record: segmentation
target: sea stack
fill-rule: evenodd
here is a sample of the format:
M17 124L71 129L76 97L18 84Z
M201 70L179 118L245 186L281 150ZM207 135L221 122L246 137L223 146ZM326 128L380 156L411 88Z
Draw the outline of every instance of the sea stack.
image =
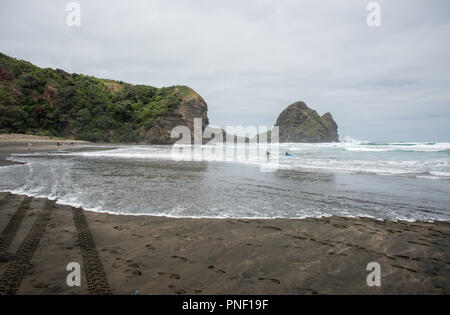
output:
M332 116L329 112L321 116L316 111L309 108L305 103L300 101L288 106L279 116L275 125L279 127L279 143L312 143L339 142L339 137L337 131L338 127Z

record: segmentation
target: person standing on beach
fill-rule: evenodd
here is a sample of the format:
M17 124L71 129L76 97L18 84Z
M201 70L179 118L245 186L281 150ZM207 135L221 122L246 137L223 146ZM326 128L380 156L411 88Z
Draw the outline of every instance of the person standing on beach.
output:
M265 156L267 159L268 162L270 159L270 154L272 154L268 151L267 150Z
M28 151L31 151L32 147L32 144L30 143L28 143L27 147Z

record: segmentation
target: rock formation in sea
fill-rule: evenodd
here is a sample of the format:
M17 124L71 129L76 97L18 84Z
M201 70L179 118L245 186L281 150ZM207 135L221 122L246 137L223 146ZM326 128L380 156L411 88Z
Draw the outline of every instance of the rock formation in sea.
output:
M279 129L278 139L280 143L315 143L338 142L339 138L337 131L338 127L332 116L329 112L321 116L316 111L309 108L305 103L300 101L290 105L280 114L275 124ZM256 135L252 140L255 141L270 142L276 139L272 139L272 129L266 133Z
M338 127L332 116L329 112L321 116L316 111L311 109L303 102L296 102L285 109L279 116L275 125L279 127L279 141L282 143L312 143L335 142L339 142L338 131Z

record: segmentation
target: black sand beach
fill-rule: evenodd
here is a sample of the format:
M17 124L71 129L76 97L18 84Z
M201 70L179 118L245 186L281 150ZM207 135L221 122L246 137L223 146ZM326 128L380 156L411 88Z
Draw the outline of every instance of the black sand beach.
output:
M119 216L84 211L56 204L52 201L1 193L0 220L1 238L0 289L2 294L134 294L138 289L140 294L418 294L449 294L449 249L450 223L436 223L385 222L368 219L331 218L294 220L177 219L143 216ZM71 262L79 262L82 267L82 287L68 287L66 266ZM368 287L366 283L368 262L379 262L382 274L381 287Z
M450 290L450 224L446 222L401 222L381 221L365 218L356 219L337 217L298 220L286 219L256 220L228 219L181 219L147 216L127 216L96 213L58 204L53 201L0 192L0 294L135 294L137 290L141 294L419 294L448 294ZM82 287L69 287L66 283L68 272L65 267L72 262L80 263L82 271ZM368 287L366 280L369 271L365 269L371 261L381 265L381 287ZM3 147L3 157L14 151ZM51 147L40 147L47 151Z

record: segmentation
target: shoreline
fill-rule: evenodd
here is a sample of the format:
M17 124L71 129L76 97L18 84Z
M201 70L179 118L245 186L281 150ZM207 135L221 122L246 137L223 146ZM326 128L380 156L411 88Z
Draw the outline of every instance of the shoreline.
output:
M427 221L417 219L415 220L404 220L400 219L396 220L388 219L376 218L368 216L362 216L358 217L354 216L334 216L336 215L317 217L302 217L294 218L272 217L269 218L265 217L195 217L191 216L187 217L179 216L172 216L142 213L118 213L110 211L102 211L95 209L83 209L83 210L95 213L111 215L142 217L158 217L172 219L196 219L200 220L205 219L214 219L221 220L232 219L255 220L293 220L316 219L336 218L357 219L367 219L386 222L425 223L432 223L437 222L450 223L450 221L436 219ZM18 153L30 152L34 153L63 150L66 151L84 149L91 147L97 149L104 147L104 150L109 150L111 146L119 146L123 144L115 143L113 144L84 142L80 144L87 146L81 148L77 144L73 146L68 146L63 148L59 148L55 145L51 145L39 143L33 143L34 145L30 151L24 142L20 146L16 144L11 146L0 140L0 167L4 166L23 165L27 163L19 162L8 160L13 154ZM51 199L45 196L40 196L28 195L25 193L17 193L10 191L0 191L0 193L5 193L18 194L33 198L43 198L55 201L57 205L73 207L77 207L79 206L65 203L58 203L58 199Z
M311 216L303 217L294 217L290 218L280 217L210 217L204 216L200 217L192 216L178 216L162 215L146 213L121 213L110 211L102 211L94 209L85 208L71 204L58 202L58 198L51 198L47 197L30 195L23 193L18 193L11 191L0 191L0 194L3 193L27 197L31 198L46 199L55 202L56 205L77 208L81 208L85 211L94 213L114 216L137 217L142 217L176 219L208 220L258 220L262 221L281 220L299 220L297 221L312 219L318 219L316 220L338 218L354 220L370 220L383 222L402 223L408 224L409 223L446 223L450 224L450 221L446 220L430 220L426 221L422 220L405 220L397 219L399 220L375 218L367 216L348 216L326 215L318 217ZM23 165L23 163L17 162L11 165ZM0 165L0 167L4 165Z
M67 151L80 149L80 146L84 146L84 148L91 146L97 148L105 146L106 150L108 146L115 145L121 145L119 144L115 144L95 143L84 141L65 139L47 139L41 140L25 139L5 140L0 137L0 167L3 166L20 165L24 163L7 160L14 154L27 153L34 153L63 150ZM59 148L56 144L58 142L65 144ZM30 142L31 147L27 147ZM40 138L35 136L33 137Z
M338 217L295 219L194 219L145 216L113 215L88 211L57 204L47 199L0 193L0 232L4 230L20 209L25 212L17 232L0 260L0 287L18 276L6 277L8 268L14 261L14 253L22 248L33 228L45 211L52 211L35 252L27 253L31 258L30 264L15 294L101 294L109 292L116 294L132 294L138 290L142 294L396 294L450 294L450 261L449 252L450 222L395 222L361 218L357 219ZM67 277L66 265L71 262L79 262L82 269L82 287L68 287L65 282ZM379 262L382 272L382 287L369 287L365 281L369 272L365 269L370 262ZM88 245L80 241L80 233L90 233L97 256L85 256ZM80 230L78 225L84 220L86 226ZM103 281L96 284L94 280L104 277ZM101 264L103 272L96 269Z

